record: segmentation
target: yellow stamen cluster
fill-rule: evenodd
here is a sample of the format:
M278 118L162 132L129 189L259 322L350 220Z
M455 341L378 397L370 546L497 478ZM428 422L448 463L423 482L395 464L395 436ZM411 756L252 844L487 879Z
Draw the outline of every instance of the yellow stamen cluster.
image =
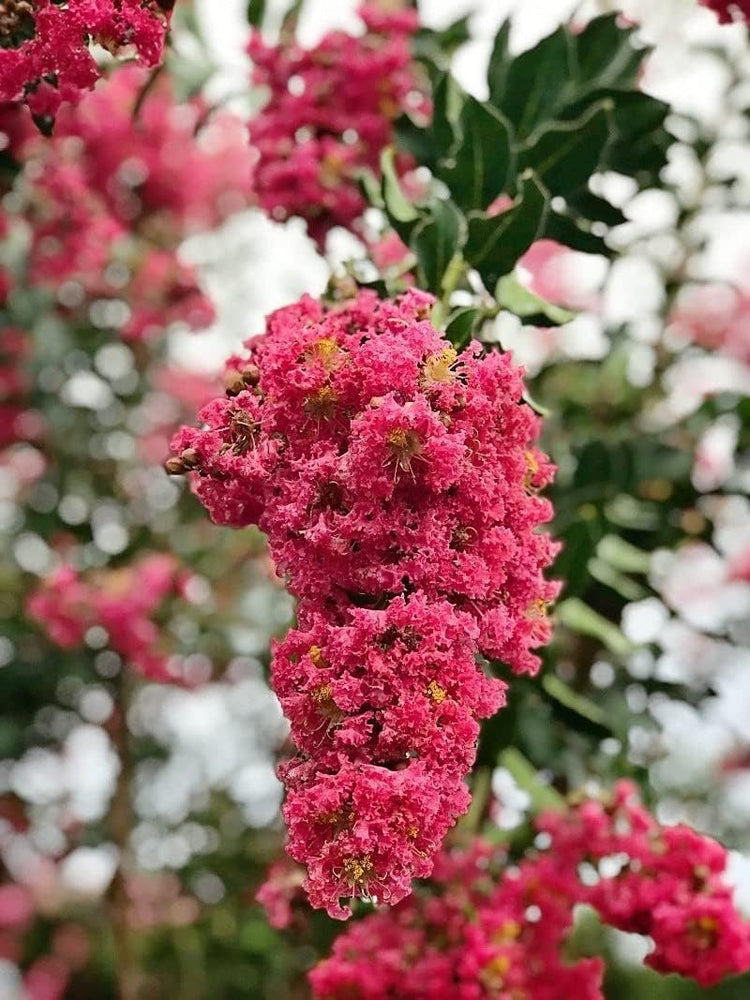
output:
M396 468L411 473L412 461L421 454L421 446L418 435L412 430L399 427L395 427L386 434L386 441L393 455L395 462Z
M321 184L328 189L333 189L340 186L342 178L344 172L345 162L342 158L334 154L327 154L321 161L319 177Z
M459 356L453 347L446 347L442 351L428 357L424 364L424 373L423 380L427 385L449 381L456 377L453 369Z
M359 859L355 858L348 858L343 861L343 870L347 881L350 885L355 886L367 882L371 876L373 868L372 862L367 855Z
M549 613L550 607L549 603L541 598L536 598L529 607L527 611L527 617L533 619L543 619L547 617Z
M330 683L325 683L313 689L310 695L317 704L326 704L332 702L332 687Z
M691 936L697 947L703 949L709 949L714 947L718 938L719 926L718 920L714 917L708 915L704 915L691 922Z
M323 655L321 648L313 644L308 651L308 655L314 666L319 669L322 669L328 666L328 662Z
M323 386L317 390L305 399L304 407L306 412L311 415L320 418L326 419L332 415L338 401L338 394L329 386Z
M520 936L522 928L518 922L511 920L506 920L493 936L493 941L498 944L503 944L515 940Z
M540 469L539 463L535 454L528 449L525 453L525 457L527 469L524 479L524 484L527 489L532 489L534 480Z
M497 955L484 966L480 974L480 977L484 985L494 990L501 989L504 979L509 970L511 965L510 958L506 955Z
M314 342L307 350L307 359L311 361L318 360L322 363L324 368L329 371L336 367L339 361L340 347L334 338L328 337L324 337Z
M446 690L439 685L436 680L432 680L428 686L427 693L431 700L437 704L441 704L446 699L447 695Z

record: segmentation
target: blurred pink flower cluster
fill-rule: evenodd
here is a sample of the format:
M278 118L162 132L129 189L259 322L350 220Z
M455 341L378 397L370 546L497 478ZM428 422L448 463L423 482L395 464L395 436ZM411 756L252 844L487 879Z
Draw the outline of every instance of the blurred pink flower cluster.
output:
M374 2L359 8L366 33L355 37L338 30L327 34L310 50L285 37L278 45L268 45L256 31L248 49L254 64L253 82L269 91L267 106L251 122L250 135L258 156L256 187L260 205L276 221L298 216L306 220L310 236L322 247L329 230L335 226L353 228L367 206L358 184L358 174L366 168L378 172L381 152L393 139L393 121L406 111L424 114L429 108L420 90L410 52L410 37L419 27L416 10L384 11ZM401 158L401 167L408 167L408 157Z
M538 848L530 849L517 864L512 864L505 850L477 840L469 849L444 852L437 861L432 883L390 911L381 911L353 925L334 942L333 955L310 973L314 997L339 1000L355 995L362 1000L373 1000L392 995L408 1000L477 1000L523 996L529 1000L557 1000L560 996L602 1000L603 963L598 957L569 962L564 952L577 904L590 904L607 925L652 937L653 947L646 963L662 972L679 972L707 986L750 966L750 926L738 913L723 877L728 855L722 846L684 826L664 828L640 805L630 782L620 782L608 800L587 799L577 806L542 815L536 822Z
M541 422L523 401L522 374L499 352L485 356L476 344L459 355L428 320L432 298L414 291L390 301L362 291L355 299L328 308L308 297L269 316L266 334L248 341L249 355L229 360L226 395L201 410L204 429L184 428L174 439L170 472L194 472L195 490L215 521L239 527L257 523L268 536L271 554L298 601L298 626L275 651L273 674L300 756L284 766L291 856L308 864L307 888L312 902L339 917L348 913L339 898L374 895L393 903L409 892L411 877L427 875L443 836L470 801L462 779L473 764L479 719L493 714L504 702L504 685L486 678L477 663L476 653L505 662L517 673L535 673L539 662L532 650L550 638L547 608L559 587L542 576L557 548L538 528L552 517L551 505L537 494L551 479L553 468L535 445Z
M53 0L5 0L0 7L0 103L24 103L44 127L49 130L62 103L77 104L85 92L92 88L102 74L91 52L91 45L95 43L115 55L135 56L141 64L152 67L161 61L174 0L76 0L63 4Z
M250 202L252 183L252 161L243 121L228 113L211 114L201 128L207 107L200 97L178 104L166 77L158 80L145 95L148 75L135 67L119 70L75 107L61 109L54 139L40 138L21 111L6 111L0 119L0 128L8 135L10 150L22 171L18 186L24 202L21 216L8 220L31 228L28 281L56 292L60 310L74 317L95 302L105 307L105 325L115 326L124 338L138 341L154 335L176 320L198 330L212 322L213 306L197 286L195 272L178 258L177 247L188 234L214 227Z
M146 678L161 681L180 681L179 672L156 618L166 601L183 594L186 576L175 559L169 555L152 553L143 555L130 566L100 571L84 577L69 565L64 566L44 581L30 596L27 603L27 613L43 627L53 642L65 649L73 649L83 644L90 629L97 627L106 630L109 647L122 656L127 665Z
M721 352L750 365L750 295L722 285L691 286L680 295L676 308L669 317L668 332L683 342L692 343L709 350Z

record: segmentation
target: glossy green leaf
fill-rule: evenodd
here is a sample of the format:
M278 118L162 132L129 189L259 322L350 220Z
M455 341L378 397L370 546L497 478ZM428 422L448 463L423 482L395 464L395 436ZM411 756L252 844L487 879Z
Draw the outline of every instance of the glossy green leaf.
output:
M442 29L420 28L413 41L413 49L417 58L442 61L442 57L450 57L464 44L470 40L470 15L464 15Z
M491 101L496 107L500 107L502 98L507 88L507 78L512 58L510 54L509 43L511 24L507 19L501 25L495 37L488 67L487 78Z
M466 345L471 339L481 321L483 314L482 310L471 306L467 306L456 310L448 319L446 326L446 336L455 347L460 348Z
M612 252L602 236L593 233L581 227L576 220L567 214L550 211L546 220L544 235L572 249L585 253L612 256Z
M447 186L455 203L465 210L484 209L506 189L514 159L511 149L511 134L508 124L498 112L489 105L484 105L472 97L467 96L456 124L456 138L446 157L438 161L437 174Z
M435 147L437 151L447 151L453 148L460 134L458 124L461 112L466 95L451 74L445 73L439 79L434 89L433 99L432 134Z
M502 82L502 90L498 90L497 76L493 85L492 102L512 123L520 140L526 138L539 126L551 120L570 89L574 78L573 46L569 31L562 26L543 39L533 48L522 53L512 60ZM497 74L497 65L493 72Z
M618 626L609 621L578 598L569 598L558 604L556 613L558 620L573 631L585 635L591 636L602 642L610 651L619 656L626 657L634 648Z
M554 122L539 130L531 143L519 151L519 166L534 171L551 193L564 195L584 185L603 163L606 149L612 135L610 120L612 102L607 99L595 104L579 118L572 121Z
M493 293L499 279L512 271L516 263L542 231L548 208L548 194L533 173L520 179L520 192L513 206L495 217L477 214L469 217L468 236L464 251L465 256L470 265L478 271L487 289Z
M450 264L459 250L461 221L460 213L451 202L436 202L431 206L430 215L416 225L411 236L410 245L418 260L418 274L420 287L439 295L443 289L443 279Z
M634 28L621 25L619 12L593 18L580 33L574 36L577 75L580 82L593 84L597 87L632 87L636 85L639 69L648 50L634 48L632 40Z
M395 165L395 156L393 148L389 147L383 153L381 158L382 182L382 196L385 209L391 224L404 242L408 243L412 232L419 221L420 215L416 208L408 199L402 191Z

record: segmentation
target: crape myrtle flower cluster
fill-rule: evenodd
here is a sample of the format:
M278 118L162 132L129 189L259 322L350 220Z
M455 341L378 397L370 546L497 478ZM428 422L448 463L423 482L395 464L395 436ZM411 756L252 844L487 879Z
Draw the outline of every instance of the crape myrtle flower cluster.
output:
M547 607L559 588L542 577L557 547L538 527L551 518L551 505L537 494L551 480L552 466L535 445L540 421L523 399L522 375L502 353L483 354L476 344L459 355L428 320L432 298L416 290L390 301L364 290L351 300L328 307L308 297L269 316L266 334L247 341L248 355L229 360L226 395L201 410L202 429L185 428L175 437L169 472L194 472L194 488L215 522L240 527L256 523L267 535L272 558L298 601L298 626L274 649L273 683L292 728L298 755L283 765L290 855L309 868L305 886L313 904L338 917L349 914L342 897L375 897L393 903L409 893L412 877L426 877L446 832L470 802L463 778L474 762L479 719L492 715L505 701L505 685L482 672L479 656L501 660L517 673L535 673L539 660L531 650L549 639Z
M384 1000L480 1000L484 998L550 1000L571 996L602 1000L603 961L589 958L569 963L563 954L578 902L592 906L607 925L652 937L653 945L646 963L661 972L678 972L707 986L750 966L750 926L736 911L730 890L723 880L728 857L724 847L684 826L664 828L639 804L632 785L622 781L607 800L588 799L561 812L550 812L538 819L536 845L513 865L504 850L478 839L468 848L443 852L437 861L431 885L422 887L391 911L384 910L358 921L334 942L333 955L310 973L314 996L323 1000Z
M367 206L358 184L357 174L366 168L378 172L381 152L393 139L393 121L407 110L417 114L427 112L426 100L419 89L410 53L410 37L419 26L416 10L381 11L375 2L359 8L366 32L357 38L340 31L329 32L314 48L306 49L293 38L283 37L277 45L268 45L256 31L248 48L254 64L253 83L268 89L267 106L250 123L250 136L258 157L255 183L260 206L276 221L298 216L306 220L310 236L322 247L329 230L336 225L352 229ZM406 169L411 163L408 157L400 157L400 167Z
M83 645L90 629L98 627L106 630L109 647L123 657L127 665L147 679L161 681L180 680L179 658L171 655L157 617L168 601L183 594L189 577L172 556L158 553L147 553L129 566L104 570L82 577L70 564L63 566L40 584L27 600L26 613L41 625L51 640L62 649L74 649Z
M750 0L700 0L701 3L713 11L717 14L721 23L730 23L734 21L743 19L750 23Z
M135 56L145 66L153 67L160 64L174 0L72 0L62 3L57 0L0 0L0 103L26 104L44 131L50 131L62 103L76 104L87 91L93 88L101 73L90 46L95 43L115 55Z
M195 133L208 108L199 97L182 104L175 101L168 78L159 78L135 114L148 74L131 67L118 71L76 106L62 109L53 139L41 138L21 110L4 113L0 126L8 137L10 151L22 171L16 185L23 209L9 222L31 229L27 281L57 293L59 311L72 320L84 316L93 301L124 339L143 340L160 333L176 320L194 329L204 328L213 318L213 306L198 287L195 272L178 258L177 248L186 235L215 226L250 201L252 173L244 123L229 113L211 115L197 137Z

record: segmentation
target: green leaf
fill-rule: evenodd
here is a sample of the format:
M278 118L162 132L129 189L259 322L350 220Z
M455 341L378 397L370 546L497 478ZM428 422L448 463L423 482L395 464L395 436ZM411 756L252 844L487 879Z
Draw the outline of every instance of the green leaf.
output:
M451 150L460 135L458 123L463 105L466 96L451 74L447 73L441 76L435 85L433 97L433 113L431 130L436 150Z
M673 138L663 127L670 110L669 105L641 92L624 93L610 90L601 96L612 100L612 120L614 140L607 151L604 165L609 169L637 178L643 174L646 183L655 181L660 171L667 164L667 152Z
M522 53L512 60L502 83L502 90L494 89L491 94L493 104L501 110L514 126L519 139L524 139L543 123L552 119L574 80L573 45L570 33L562 26L543 39L533 48ZM494 81L490 85L496 89L498 68L497 62L493 68Z
M553 711L574 729L580 730L601 739L612 735L612 728L604 712L591 700L576 692L555 674L545 672L541 682L542 691L552 703Z
M579 118L573 121L555 122L545 126L538 132L531 143L519 151L519 166L528 169L533 169L552 194L564 195L584 185L603 163L606 149L612 135L610 120L613 105L611 100L605 99L592 106Z
M401 150L412 154L420 165L433 169L435 162L435 148L430 130L419 126L408 115L403 114L394 122L394 129L397 146Z
M534 174L527 174L519 180L520 192L513 206L493 218L477 214L469 217L468 236L464 250L464 254L469 264L478 271L488 291L493 292L499 279L512 271L516 263L542 231L548 208L548 194Z
M438 295L443 291L443 279L451 262L460 250L460 230L462 218L455 206L449 201L437 201L431 207L431 214L416 225L411 236L410 245L418 260L419 286Z
M382 183L382 195L385 208L389 221L404 242L409 243L411 234L420 218L419 213L416 208L406 197L401 188L395 165L395 154L392 147L388 147L383 152L381 157Z
M461 348L469 342L484 314L482 310L471 306L458 308L448 319L446 329L446 336L455 348Z
M633 651L634 647L622 632L619 627L599 614L578 598L569 598L557 605L556 616L561 623L575 632L593 637L602 642L604 646L617 656L624 657Z
M247 22L254 28L260 28L262 26L266 11L266 0L248 0L246 11Z
M471 96L467 96L458 121L456 139L447 157L438 161L437 174L448 187L455 202L465 210L484 209L506 188L513 164L510 129L507 123L499 113L489 105L484 105Z
M508 770L518 785L529 795L534 813L550 809L565 809L565 800L556 790L541 780L536 770L529 760L515 747L508 747L500 755L499 764Z
M591 577L612 590L625 600L630 602L640 600L648 596L648 591L630 577L616 569L602 559L594 558L588 561L586 568Z
M638 72L647 50L635 48L632 43L634 28L620 26L620 13L612 13L592 19L580 34L574 37L578 77L581 82L593 82L598 87L632 87L636 85Z
M500 279L496 286L495 297L498 304L502 308L512 313L527 323L537 326L558 326L568 322L575 318L575 314L536 295L523 286L514 275L510 274Z
M491 101L496 107L500 107L501 101L507 87L507 77L512 57L509 50L509 41L511 25L510 20L506 19L501 25L495 37L488 68L487 79Z

